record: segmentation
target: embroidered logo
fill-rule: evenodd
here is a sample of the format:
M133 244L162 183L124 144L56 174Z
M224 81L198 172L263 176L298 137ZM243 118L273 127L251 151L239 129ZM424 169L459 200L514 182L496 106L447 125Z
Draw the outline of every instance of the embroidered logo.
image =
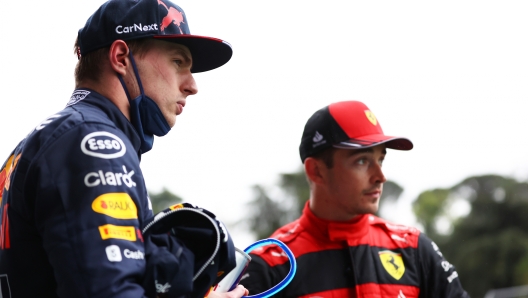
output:
M160 25L160 30L163 32L171 23L175 24L178 28L180 32L180 34L185 34L182 32L181 25L183 23L185 23L183 13L177 9L173 7L168 7L165 3L160 0L158 0L158 5L163 5L167 11L167 15L163 17L162 21Z
M126 26L118 25L115 29L116 33L119 34L125 34L134 32L139 31L145 31L143 32L150 31L157 31L158 29L157 24L150 24L142 25L142 23L139 23L139 25L134 23L134 24L130 26Z
M365 114L367 118L373 125L377 125L377 119L375 115L369 110L365 110Z
M314 137L313 136L313 140L316 144L317 143L323 140L323 137L317 130Z
M85 136L81 142L80 146L83 153L90 156L106 159L111 159L118 158L122 156L126 153L126 147L123 141L117 136L111 133L103 131L99 131L97 132L93 132Z
M183 204L177 204L173 205L169 207L171 211L172 210L175 210L184 208Z
M120 250L119 246L115 245L109 245L111 246L107 246L105 250L106 250L107 257L110 262L121 262L122 260L121 250Z
M443 255L439 249L439 248L436 243L432 242L431 243L431 244L433 248L437 253L440 257L443 257Z
M136 232L134 226L119 226L108 224L101 226L99 226L99 230L102 238L104 240L112 238L115 239L120 239L135 242L137 238L136 237Z
M314 136L312 140L314 142L313 146L314 148L318 146L326 143L326 139L325 141L323 135L322 135L317 131L316 131Z
M387 251L380 251L379 256L382 264L385 269L394 279L399 280L404 275L405 269L404 263L401 254L386 250Z
M107 193L97 197L92 203L92 208L95 212L109 216L118 219L134 219L138 218L138 213L137 208L134 202L128 193Z
M75 104L81 101L87 97L90 93L90 91L82 90L76 90L72 95L69 101L66 106L70 106Z
M119 186L123 184L130 188L136 186L136 183L132 179L133 174L134 176L135 171L127 171L126 167L127 166L123 165L123 172L121 173L108 172L104 173L103 170L99 170L96 172L91 172L86 175L84 179L84 182L87 187L94 187L100 185L112 185L114 186L119 185Z
M161 284L156 280L155 281L155 285L157 293L166 293L170 290L168 289L172 286L169 283Z
M450 284L454 279L456 279L458 276L458 274L455 270L447 279Z
M50 116L45 120L38 125L35 129L36 130L41 130L48 124L52 122L53 122L54 119L61 117L61 115L59 114L55 114L51 116Z

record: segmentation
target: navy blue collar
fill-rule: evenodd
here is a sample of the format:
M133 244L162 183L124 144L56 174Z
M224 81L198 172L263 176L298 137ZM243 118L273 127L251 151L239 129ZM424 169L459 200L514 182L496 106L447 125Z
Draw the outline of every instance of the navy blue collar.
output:
M116 105L107 98L91 89L85 88L80 88L75 90L69 103L68 106L75 105L84 105L93 106L104 112L107 116L116 126L119 129L128 137L139 157L141 160L141 141L139 136L132 124L117 107Z

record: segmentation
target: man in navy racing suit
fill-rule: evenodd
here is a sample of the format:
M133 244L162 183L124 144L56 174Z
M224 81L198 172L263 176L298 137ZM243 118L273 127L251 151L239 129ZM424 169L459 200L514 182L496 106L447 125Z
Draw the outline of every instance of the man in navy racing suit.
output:
M230 45L220 39L190 35L187 19L181 8L167 0L111 0L102 5L79 31L75 47L79 60L75 72L76 87L66 108L36 124L35 128L19 143L0 170L0 297L143 297L142 279L145 273L145 249L141 229L152 212L140 166L141 155L152 149L154 136L162 136L169 132L186 103L186 98L198 91L192 73L207 71L221 66L231 59L232 51ZM210 297L240 297L247 292L240 286L228 294L211 293Z
M315 112L305 125L300 147L300 155L310 187L310 197L300 218L278 229L271 237L281 240L292 250L297 262L297 270L294 279L275 297L322 297L407 298L419 297L428 298L469 297L462 287L454 268L442 255L436 244L415 228L393 224L373 215L377 211L383 185L386 180L382 170L382 164L388 149L409 150L414 146L407 138L385 136L378 120L366 105L358 101L345 101L331 104ZM253 294L263 292L284 279L290 268L288 258L277 246L266 246L251 252L252 260L241 282Z

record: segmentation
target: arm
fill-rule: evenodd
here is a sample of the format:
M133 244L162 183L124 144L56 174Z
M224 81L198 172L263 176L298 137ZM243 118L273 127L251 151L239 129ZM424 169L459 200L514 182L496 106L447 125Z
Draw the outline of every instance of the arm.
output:
M454 266L447 261L443 256L437 245L424 234L420 234L418 246L418 264L421 264L421 276L420 297L434 298L453 297L460 297L469 298L469 296L463 289L459 278Z
M281 281L283 277L279 278L276 274L276 272L272 270L272 267L268 264L259 256L254 254L250 254L252 259L248 266L248 267L240 282L244 286L246 287L251 295L261 293L273 287L277 283Z

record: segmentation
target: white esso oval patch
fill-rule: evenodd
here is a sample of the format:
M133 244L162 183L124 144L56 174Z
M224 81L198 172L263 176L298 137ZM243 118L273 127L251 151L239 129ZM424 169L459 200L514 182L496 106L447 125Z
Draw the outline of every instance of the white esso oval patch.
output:
M89 134L84 137L81 143L81 151L87 155L105 159L112 159L117 158L123 156L126 152L126 147L124 143L120 138L113 134L105 131L98 132L94 132Z

